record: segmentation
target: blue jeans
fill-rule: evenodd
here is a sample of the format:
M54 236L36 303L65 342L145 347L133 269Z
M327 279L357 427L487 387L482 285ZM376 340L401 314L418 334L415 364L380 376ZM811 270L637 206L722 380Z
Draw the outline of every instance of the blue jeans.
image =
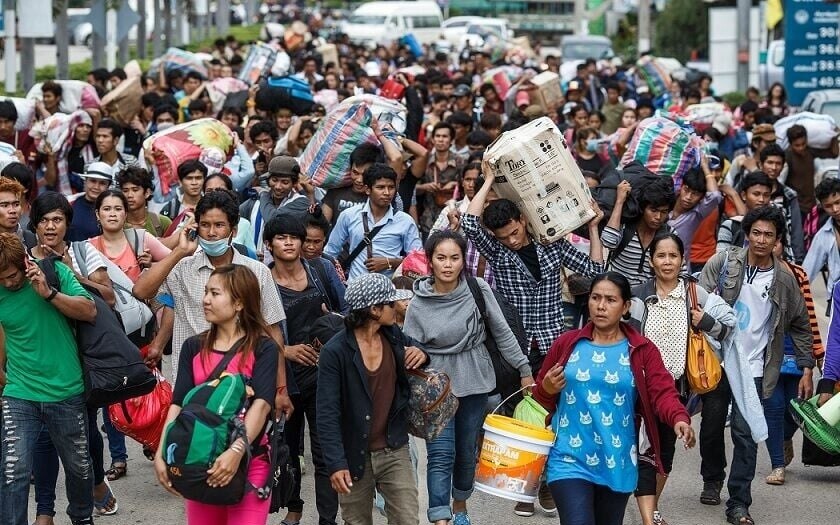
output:
M427 484L429 496L428 521L433 522L440 520L451 520L453 516L450 505L450 492L453 499L465 502L473 492L476 464L477 440L486 412L488 394L477 394L459 398L459 406L457 411L441 433L433 440L427 442Z
M29 525L27 516L30 479L36 442L42 428L48 429L65 471L65 480L68 502L67 513L74 525L92 523L93 501L93 478L87 438L87 413L83 396L79 395L60 402L45 403L28 401L10 397L2 397L2 450L3 478L0 487L0 522L4 525Z
M36 515L55 516L55 505L56 493L55 489L59 471L59 461L58 454L47 430L42 429L36 442L33 469L36 504L37 508ZM104 443L97 424L97 408L87 407L88 427L88 439L94 486L98 486L104 482Z
M773 469L785 467L783 449L784 441L792 439L797 427L788 409L790 401L798 396L798 386L801 376L786 374L780 374L778 383L770 397L762 401L766 421L768 428L768 437L766 444Z
M755 474L758 446L753 440L749 426L738 408L737 403L733 403L730 427L733 446L732 460L727 485L729 497L726 503L726 512L728 516L738 509L742 509L748 512L752 502L751 493L751 484ZM762 378L754 378L755 384L761 399L762 385Z
M128 458L125 440L125 435L118 430L112 425L107 408L102 409L103 422L108 440L108 446L111 459L111 463L126 463Z
M613 491L605 486L579 479L564 479L553 481L548 485L556 505L561 525L622 525L627 503L631 493L622 493Z

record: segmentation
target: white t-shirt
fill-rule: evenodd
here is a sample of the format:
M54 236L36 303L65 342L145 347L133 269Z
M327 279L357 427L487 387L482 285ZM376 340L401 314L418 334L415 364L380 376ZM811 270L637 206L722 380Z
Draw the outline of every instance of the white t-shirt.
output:
M107 267L102 255L87 241L79 241L85 244L83 251L85 258L85 264L87 275L82 276L88 279L90 274L101 268L107 270ZM69 253L73 268L77 273L82 274L81 268L79 263L76 259L76 251L70 246Z
M771 327L769 326L773 305L769 297L769 290L773 282L774 268L762 269L752 266L747 266L740 294L734 306L738 316L738 328L742 347L747 354L751 371L754 377L762 377L764 373L764 361L766 349L769 339Z

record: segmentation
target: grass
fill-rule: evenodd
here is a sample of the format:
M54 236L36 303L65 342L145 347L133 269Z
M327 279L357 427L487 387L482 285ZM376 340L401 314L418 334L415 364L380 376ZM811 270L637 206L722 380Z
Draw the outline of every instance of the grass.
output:
M242 42L250 42L258 40L262 24L254 24L246 26L231 26L229 33ZM88 71L92 69L92 61L88 59L83 61L69 64L68 79L77 80L85 80ZM56 78L56 66L44 66L36 69L35 74L35 82L37 83ZM192 52L209 50L218 36L214 36L183 47ZM6 93L0 84L0 95L19 97L25 96L25 92L19 91L12 93ZM138 60L141 68L144 72L150 67L151 59ZM130 58L136 58L136 49L132 46L130 53ZM19 77L17 85L22 85Z

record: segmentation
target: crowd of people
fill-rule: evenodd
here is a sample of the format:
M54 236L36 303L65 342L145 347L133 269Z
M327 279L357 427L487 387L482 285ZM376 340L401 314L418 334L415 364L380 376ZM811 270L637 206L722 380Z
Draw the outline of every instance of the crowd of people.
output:
M494 193L494 172L483 153L499 135L546 116L556 124L591 189L616 165L638 125L660 108L674 113L693 104L717 100L707 75L690 84L673 81L666 97L656 97L624 67L587 59L552 108L540 105L529 79L538 71L559 72L559 58L528 58L505 96L483 74L495 65L491 51L481 49L454 55L428 49L422 58L396 43L369 50L337 35L338 62L324 62L312 43L293 49L274 43L314 94L329 90L341 101L355 94L378 94L386 80L402 84L407 126L395 144L375 118L371 125L375 141L359 145L350 155L349 186L323 191L307 177L301 159L313 140L329 108L316 103L309 114L258 105L259 84L241 101L214 114L206 83L238 74L246 55L236 40L218 41L205 77L194 71L142 75L138 114L122 124L103 107L74 111L65 148L38 148L11 101L0 101L0 140L16 150L0 177L0 388L2 392L2 465L0 522L27 525L30 485L35 484L36 525L53 525L59 461L64 470L69 519L76 525L121 512L118 480L129 475L126 439L103 411L88 407L73 326L95 319L94 294L113 307L125 291L154 310L154 327L139 343L148 366L162 368L174 391L166 422L177 419L192 388L214 377L216 367L249 377L249 402L242 418L245 432L210 466L206 484L224 488L247 460L247 478L257 487L272 471L265 426L281 413L296 475L282 525L299 525L306 499L322 524L370 525L377 506L392 524L418 524L417 469L426 469L429 523L467 525L482 422L502 400L488 349L490 339L526 389L549 413L546 423L556 434L535 503L512 503L511 514L527 518L539 509L566 524L621 525L631 494L645 525L679 522L679 508L659 504L670 472L680 468L675 444L695 445L686 361L691 333L702 330L724 367L722 379L700 398L698 492L701 503L720 506L727 482L726 519L735 525L753 525L751 489L759 460L772 467L765 483L783 486L797 428L786 407L794 397L829 399L840 376L840 353L833 324L824 351L809 285L825 273L828 294L840 301L840 179L827 179L814 186L815 159L840 155L836 137L826 150L808 146L808 129L798 124L786 129L787 148L780 147L773 123L790 112L781 84L764 96L751 87L730 129L706 129L703 159L675 183L668 175L650 183L621 181L606 215L594 199L589 224L555 243L539 243L518 204ZM173 167L178 181L163 192L159 169L143 140L180 123L215 117L239 138L229 159L209 152ZM448 374L459 408L440 434L426 443L426 464L419 463L408 429L409 371L428 367ZM186 500L186 523L264 525L271 501L249 490L237 504L221 506ZM102 96L127 80L126 70L91 70L87 80ZM36 120L61 111L62 84L44 82ZM146 450L161 484L175 495L164 447ZM314 466L314 495L300 494L305 435ZM49 282L41 261L54 259L59 285ZM728 463L724 434L729 425L734 449ZM749 140L740 148L732 145L736 128ZM815 389L814 370L826 355L821 380ZM625 220L631 202L640 212L634 220ZM620 140L607 146L605 137L618 133Z

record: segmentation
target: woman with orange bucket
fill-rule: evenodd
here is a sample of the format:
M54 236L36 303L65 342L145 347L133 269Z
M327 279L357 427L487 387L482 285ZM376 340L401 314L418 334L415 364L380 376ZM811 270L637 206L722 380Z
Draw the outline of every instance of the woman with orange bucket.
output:
M533 394L535 399L550 412L551 425L557 436L548 458L546 475L562 525L621 525L627 502L638 481L637 456L639 423L635 418L637 401L656 458L660 457L657 420L662 420L672 427L687 449L694 446L695 438L688 413L681 403L672 377L664 366L660 352L652 342L621 320L629 311L632 296L629 281L617 272L608 272L593 278L588 305L591 320L584 328L564 333L553 344L538 376Z

